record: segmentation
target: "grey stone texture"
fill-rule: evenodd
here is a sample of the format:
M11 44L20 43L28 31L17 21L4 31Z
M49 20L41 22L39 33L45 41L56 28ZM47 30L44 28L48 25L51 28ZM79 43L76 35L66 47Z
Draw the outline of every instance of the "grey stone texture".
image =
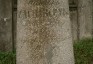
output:
M79 35L81 40L81 38L92 37L92 27L93 29L92 23L93 25L92 20L92 2L93 4L92 0L78 0L78 21L80 25L79 26L80 34Z
M0 51L12 51L12 1L10 0L0 0Z
M74 64L74 60L73 47L72 41L71 28L71 24L69 16L69 9L68 0L18 0L18 7L17 14L18 12L17 19L17 51L16 49L17 55L17 64Z

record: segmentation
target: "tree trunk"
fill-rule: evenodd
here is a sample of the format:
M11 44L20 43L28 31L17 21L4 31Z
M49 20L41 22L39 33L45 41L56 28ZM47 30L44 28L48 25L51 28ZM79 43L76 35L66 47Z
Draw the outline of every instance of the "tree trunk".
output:
M92 0L78 0L78 21L80 25L79 24L80 29L79 27L80 32L79 37L80 35L80 40L81 38L92 37Z
M73 47L72 42L71 27L71 23L69 17L69 11L68 0L18 0L18 10L17 28L17 64L74 64Z
M0 0L0 51L12 51L12 0Z

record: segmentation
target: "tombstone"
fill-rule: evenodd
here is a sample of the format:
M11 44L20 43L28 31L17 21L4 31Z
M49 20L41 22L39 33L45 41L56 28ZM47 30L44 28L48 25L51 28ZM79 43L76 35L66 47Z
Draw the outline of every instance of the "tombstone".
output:
M79 28L80 34L79 35L80 39L85 38L92 38L92 26L93 28L92 23L92 0L78 0L78 16Z
M69 17L69 9L68 0L18 0L18 7L17 14L18 12L17 19L17 51L16 49L17 55L17 64L74 64L73 47L72 41L71 28L71 23Z
M0 51L9 51L7 52L12 51L12 1L10 0L0 0Z

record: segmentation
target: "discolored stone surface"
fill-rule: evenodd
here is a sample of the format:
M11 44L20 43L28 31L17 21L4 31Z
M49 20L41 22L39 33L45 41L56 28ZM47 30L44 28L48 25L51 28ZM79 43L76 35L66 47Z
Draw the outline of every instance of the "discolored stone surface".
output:
M77 11L76 10L72 10L71 12L70 10L70 14L71 24L72 28L71 26L72 30L72 36L73 40L78 40L79 36L78 32L79 34L78 28L77 15Z
M17 58L17 64L74 64L73 47L72 43L71 26L69 16L69 10L68 1L66 0L18 0L18 5L17 26Z
M10 0L0 0L0 51L12 51L12 1Z
M79 27L80 31L80 36L79 34L80 38L91 37L92 37L92 0L78 0L78 21L80 25L79 24L80 29Z

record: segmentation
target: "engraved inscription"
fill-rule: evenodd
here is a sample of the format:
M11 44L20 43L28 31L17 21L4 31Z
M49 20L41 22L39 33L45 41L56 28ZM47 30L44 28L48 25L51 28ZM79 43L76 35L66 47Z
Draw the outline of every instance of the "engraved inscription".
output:
M56 0L45 0L47 1L43 0L32 0L28 1L28 4L35 5L52 5L52 4L56 5L61 4Z
M69 13L63 8L52 8L51 10L44 8L39 8L41 9L37 8L37 9L32 10L34 9L30 10L22 10L18 11L18 17L25 19L28 18L35 18L38 17L36 18L40 17L38 18L43 17L55 17L56 15L56 17L68 15Z

